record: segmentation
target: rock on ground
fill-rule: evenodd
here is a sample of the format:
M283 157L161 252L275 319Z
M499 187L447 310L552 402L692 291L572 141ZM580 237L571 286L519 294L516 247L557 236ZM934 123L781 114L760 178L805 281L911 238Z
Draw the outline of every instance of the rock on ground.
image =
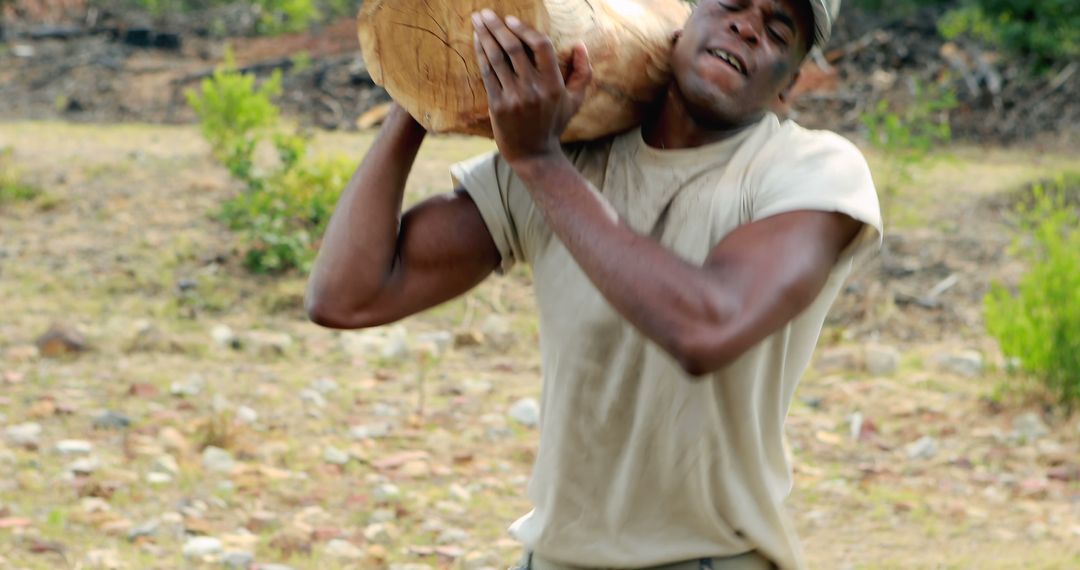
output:
M236 462L230 453L223 449L214 446L210 446L204 449L202 457L202 463L205 468L211 471L222 472L230 472L235 466Z
M511 407L509 413L510 417L517 422L527 427L535 427L539 424L540 418L540 406L536 399L532 398L523 398L514 403Z
M205 536L199 536L188 539L182 547L182 553L185 558L202 558L208 556L217 555L223 553L223 546L221 541L217 538Z

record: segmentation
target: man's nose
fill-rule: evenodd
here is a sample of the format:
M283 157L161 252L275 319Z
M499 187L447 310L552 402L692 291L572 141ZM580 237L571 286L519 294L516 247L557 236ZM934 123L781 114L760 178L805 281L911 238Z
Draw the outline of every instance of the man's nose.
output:
M752 46L756 46L759 42L761 24L760 19L750 15L741 15L734 18L729 25L730 30Z

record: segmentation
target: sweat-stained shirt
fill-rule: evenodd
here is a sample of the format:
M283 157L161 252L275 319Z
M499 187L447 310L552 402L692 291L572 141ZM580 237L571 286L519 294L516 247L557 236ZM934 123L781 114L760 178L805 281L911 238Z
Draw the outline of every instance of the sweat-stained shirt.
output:
M738 226L785 212L808 210L839 211L866 224L844 253L817 299L793 320L723 369L699 380L688 377L673 358L639 332L611 307L546 223L521 180L496 152L451 166L453 180L471 195L502 257L502 272L518 261L531 264L539 313L543 379L539 449L528 491L534 509L510 527L511 533L538 556L564 564L593 568L636 568L704 557L734 555L755 549L782 568L803 568L803 555L783 504L793 485L784 445L784 422L798 381L809 362L826 315L858 253L879 247L882 228L878 199L866 161L856 146L832 132L808 130L770 114L728 140L693 149L661 150L646 146L639 129L595 142L567 145L565 152L598 194L635 230L654 239L692 264L702 265L711 249Z

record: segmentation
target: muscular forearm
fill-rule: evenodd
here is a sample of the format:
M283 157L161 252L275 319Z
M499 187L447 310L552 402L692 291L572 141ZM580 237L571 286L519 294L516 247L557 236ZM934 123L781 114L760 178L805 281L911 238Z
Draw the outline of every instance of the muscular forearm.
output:
M328 225L308 286L306 299L309 313L350 310L360 307L378 294L394 262L405 183L425 135L424 129L400 107L395 106L373 144L344 190Z
M734 301L720 288L709 285L705 269L691 265L650 238L639 234L625 224L602 198L590 190L587 182L561 153L557 156L514 164L514 170L525 182L537 206L543 213L548 224L594 284L617 311L643 333L675 357L689 370L694 367L686 361L687 344L703 324L712 324L729 319L734 310Z

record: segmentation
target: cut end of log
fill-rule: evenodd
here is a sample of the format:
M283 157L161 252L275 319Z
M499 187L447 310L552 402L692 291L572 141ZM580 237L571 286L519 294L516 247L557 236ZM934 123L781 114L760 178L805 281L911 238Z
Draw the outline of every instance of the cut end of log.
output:
M568 59L574 43L584 40L590 55L595 78L580 112L567 128L563 141L594 139L628 129L638 122L644 107L661 95L669 79L669 59L672 33L682 26L691 9L680 0L366 0L358 16L358 34L367 68L374 82L384 87L391 97L431 132L451 132L491 137L486 94L473 51L471 13L489 7L502 16L514 15L550 36L561 58Z

